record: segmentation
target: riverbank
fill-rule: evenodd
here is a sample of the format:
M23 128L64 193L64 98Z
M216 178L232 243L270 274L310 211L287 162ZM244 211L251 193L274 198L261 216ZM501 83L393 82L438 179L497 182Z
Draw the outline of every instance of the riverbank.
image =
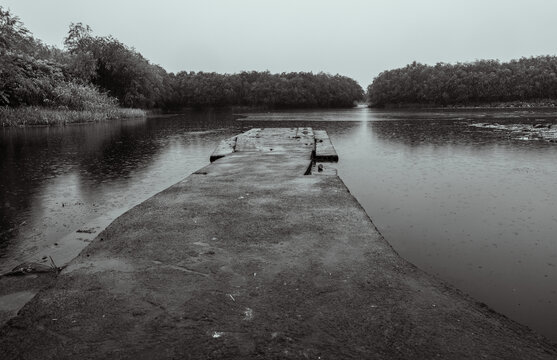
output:
M82 110L56 109L34 106L28 107L19 107L15 108L5 107L0 107L0 123L2 127L23 126L55 126L66 125L74 123L82 123L99 122L116 119L129 118L146 117L146 111L139 109L112 107L105 107L100 109Z
M479 103L457 104L431 104L410 103L388 104L379 107L368 103L368 108L393 109L406 109L404 110L418 109L422 110L427 109L497 109L530 108L534 109L557 108L557 99L539 99L541 100L527 101L515 101L499 102Z

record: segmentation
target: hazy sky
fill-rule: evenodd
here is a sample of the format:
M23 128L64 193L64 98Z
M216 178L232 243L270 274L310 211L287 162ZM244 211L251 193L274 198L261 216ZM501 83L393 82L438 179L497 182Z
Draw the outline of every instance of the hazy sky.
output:
M36 36L49 44L61 46L70 22L82 22L91 26L95 35L111 35L142 53L146 58L170 71L212 71L230 73L246 70L268 70L272 72L305 71L339 73L355 79L366 87L381 71L403 66L414 61L430 64L441 62L462 62L484 59L508 60L524 56L557 54L557 0L465 0L461 1L441 0L412 1L408 0L347 0L339 1L317 0L161 0L153 1L131 0L0 0L0 5L13 11Z

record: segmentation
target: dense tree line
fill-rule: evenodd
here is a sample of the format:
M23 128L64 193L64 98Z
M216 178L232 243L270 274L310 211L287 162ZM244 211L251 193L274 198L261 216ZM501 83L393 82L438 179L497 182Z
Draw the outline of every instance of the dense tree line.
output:
M416 104L429 105L463 105L515 101L529 101L541 99L557 99L557 56L540 56L504 62L500 62L496 60L479 60L474 62L451 64L439 63L434 66L425 65L415 62L402 68L382 72L374 80L367 90L369 101L372 106Z
M163 106L171 94L170 78L164 69L159 66L151 64L139 53L110 36L106 37L93 36L91 28L80 23L71 24L69 32L64 42L70 60L68 69L73 76L84 82L91 83L118 99L122 106L131 107L151 108Z
M57 49L49 47L33 37L17 17L0 6L0 105L7 105L13 107L24 105L31 105L47 107L61 107L79 110L89 110L116 106L116 100L101 92L86 82L80 81L73 76L69 70L71 58L68 54Z
M127 107L146 108L228 106L232 105L274 107L349 107L364 98L363 89L352 79L338 75L303 73L272 74L268 72L244 72L237 74L222 74L198 72L167 73L162 67L152 64L138 52L110 36L94 36L90 27L79 23L71 25L62 50L45 45L33 37L17 17L0 6L0 106L15 107L25 105L60 107L79 110L118 104Z
M352 79L338 75L334 76L322 73L316 74L303 72L293 73L272 74L268 72L244 72L237 74L229 74L181 72L176 75L175 82L176 83L174 104L184 106L195 106L199 107L208 106L239 105L273 107L353 107L355 101L362 100L364 96L362 87Z

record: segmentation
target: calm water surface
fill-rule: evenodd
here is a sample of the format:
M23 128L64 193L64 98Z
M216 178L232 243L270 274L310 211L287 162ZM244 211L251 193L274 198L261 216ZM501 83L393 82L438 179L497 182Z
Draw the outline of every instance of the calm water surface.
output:
M57 263L64 263L77 254L103 228L120 214L207 164L209 155L220 140L253 127L309 126L327 130L340 156L339 174L386 238L399 254L424 270L443 279L507 316L533 328L557 342L557 143L513 139L507 131L469 126L476 123L529 124L540 122L557 123L557 112L545 110L382 111L359 108L339 111L305 111L244 114L241 118L226 112L198 112L92 125L80 125L57 128L0 129L0 268L2 272L24 261L39 261L45 256L52 256Z

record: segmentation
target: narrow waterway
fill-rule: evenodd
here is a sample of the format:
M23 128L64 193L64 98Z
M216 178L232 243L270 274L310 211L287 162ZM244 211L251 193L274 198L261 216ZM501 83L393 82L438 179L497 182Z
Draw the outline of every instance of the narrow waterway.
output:
M557 112L548 110L381 111L357 108L345 110L317 111L289 111L266 113L197 112L91 125L77 125L58 128L7 128L0 130L0 268L3 272L23 261L40 261L49 255L60 264L71 259L117 216L208 163L209 155L220 140L253 127L309 126L327 130L340 157L339 174L389 242L399 254L422 269L439 277L502 313L537 330L557 342L557 168L557 144L505 130L507 125L531 126L538 123L557 124ZM492 127L480 126L485 123L503 125Z

